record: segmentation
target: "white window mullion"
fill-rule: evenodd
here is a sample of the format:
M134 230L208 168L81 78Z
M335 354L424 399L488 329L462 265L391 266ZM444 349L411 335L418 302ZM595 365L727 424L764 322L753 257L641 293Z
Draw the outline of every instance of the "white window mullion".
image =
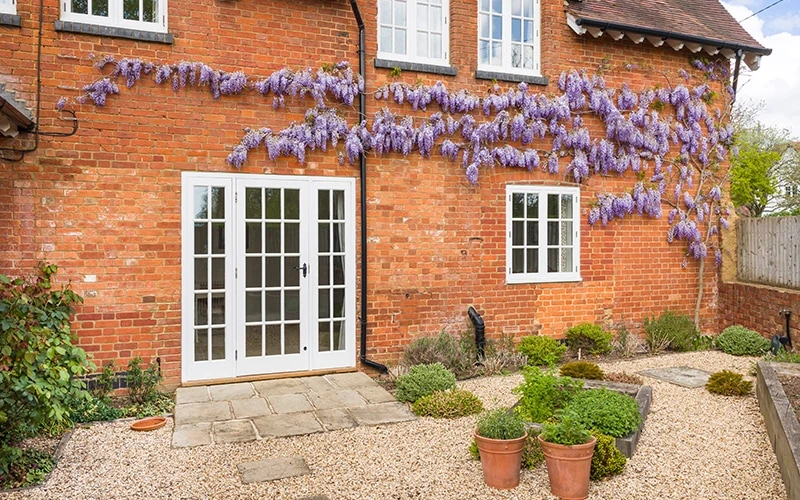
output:
M449 0L442 0L440 5L436 5L432 7L441 8L441 12L438 23L443 31L434 33L441 36L441 50L438 57L431 57L429 52L431 43L430 38L432 30L431 13L431 5L426 1L406 0L406 23L404 28L406 32L406 48L405 53L399 53L395 36L398 26L396 17L394 16L396 0L385 0L378 2L378 34L378 57L397 61L445 66L449 66ZM427 56L418 56L418 30L421 25L418 18L418 6L424 3L427 7L428 16L425 31L428 35L428 46L425 51ZM390 29L393 33L391 47L387 41L381 42L382 30ZM393 10L390 14L385 12L386 8Z

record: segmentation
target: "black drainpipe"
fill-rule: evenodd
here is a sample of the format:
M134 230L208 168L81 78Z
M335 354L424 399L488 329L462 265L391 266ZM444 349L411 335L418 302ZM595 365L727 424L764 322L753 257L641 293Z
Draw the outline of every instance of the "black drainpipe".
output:
M475 341L478 352L478 362L482 361L485 356L485 323L481 316L474 307L470 306L467 311L468 315L474 326L475 330Z
M787 340L788 345L793 348L790 333L790 319L792 314L791 310L786 309L779 312L785 316L785 336Z
M360 198L361 236L360 240L361 252L361 296L360 319L360 362L365 365L378 370L382 373L388 373L386 365L367 359L366 343L368 330L367 314L367 216L366 158L364 152L359 156L360 166ZM349 0L359 31L358 49L359 59L359 73L364 82L366 82L365 43L365 26L356 0ZM362 124L366 119L366 94L362 91L359 95L359 119Z

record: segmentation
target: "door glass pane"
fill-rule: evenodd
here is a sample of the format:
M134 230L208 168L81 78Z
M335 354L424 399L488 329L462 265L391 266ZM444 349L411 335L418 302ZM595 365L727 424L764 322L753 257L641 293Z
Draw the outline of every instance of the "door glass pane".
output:
M341 321L334 321L333 324L333 344L332 348L336 351L345 350L346 346L346 342L345 327L345 322Z
M299 220L299 190L287 189L284 192L285 199L284 204L284 218L288 220Z
M343 285L345 280L344 271L343 260L344 262L344 256L333 256L333 263L334 266L333 271L333 285Z
M318 260L318 281L320 285L330 285L330 261L328 256L320 256Z
M299 257L284 257L285 264L284 273L284 287L300 287L300 278L302 271L300 268L300 264Z
M330 192L326 190L319 190L318 193L318 220L326 220L330 218Z
M343 318L345 313L344 309L344 305L345 289L333 289L333 306L332 317L337 318Z
M195 227L194 236L194 254L208 254L208 223L195 222L194 227Z
M295 323L296 324L286 324L284 327L284 354L296 354L300 353L300 325Z
M194 261L195 265L194 280L194 286L195 290L203 290L208 289L208 260L205 258L195 258Z
M345 220L344 196L344 192L339 190L333 190L333 209L334 219L342 221Z
M212 289L225 289L225 258L211 258L212 264Z
M212 199L211 210L211 217L215 219L225 219L224 202L224 187L212 187L211 190Z
M208 219L208 187L204 186L194 186L194 219Z
M212 343L212 360L225 359L225 328L216 328L212 329L212 333L211 337Z
M262 237L261 232L262 223L246 223L245 236L245 253L257 253L261 252L261 241Z
M265 325L266 355L281 355L281 325Z
M262 198L261 200L262 190L259 188L246 188L245 195L246 202L245 215L246 219L260 219L262 216Z
M319 322L318 343L318 351L323 352L330 351L331 347L330 344L330 323L326 321L326 322Z
M267 189L264 192L266 209L265 212L265 219L281 219L281 189Z
M328 289L321 289L318 291L319 303L318 305L319 309L319 318L330 318L330 294Z
M211 227L212 237L212 244L211 249L213 254L221 254L225 253L225 223L219 222L214 222Z
M281 223L267 223L265 226L265 252L270 253L281 253Z
M344 245L345 227L344 223L336 223L332 225L333 227L333 252L344 252Z
M281 321L281 291L265 291L265 321Z
M281 286L281 257L265 257L265 287L277 287Z
M263 346L262 329L262 325L246 326L245 353L245 357L262 356Z
M250 322L262 321L261 306L261 292L246 292L245 302L246 300L245 309L245 321Z
M199 294L195 296L195 317L194 324L198 326L208 325L208 298L206 294L199 295Z
M194 361L208 361L208 333L207 329L195 329L194 334L195 334L194 345Z
M262 262L261 257L246 257L245 286L249 288L256 287L260 287L262 282Z
M211 304L212 310L211 321L213 325L221 325L225 324L225 294L220 293L216 293L211 295Z
M284 251L287 253L298 253L299 249L300 229L299 230L300 225L295 223L284 223L285 239L285 247Z
M295 321L300 319L299 310L299 290L288 290L284 292L284 321Z
M330 224L326 223L320 223L318 229L318 248L319 252L330 252Z

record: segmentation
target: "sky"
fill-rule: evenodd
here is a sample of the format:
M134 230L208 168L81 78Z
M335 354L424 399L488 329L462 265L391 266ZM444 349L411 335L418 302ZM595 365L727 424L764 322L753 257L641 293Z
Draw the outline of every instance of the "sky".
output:
M747 70L745 64L739 78L738 100L743 103L763 103L758 119L765 125L788 129L795 140L800 140L800 0L785 0L759 14L740 23L751 35L764 46L773 50L771 55L762 57L760 68L754 72ZM761 9L775 2L777 0L723 0L722 3L737 21L741 21Z

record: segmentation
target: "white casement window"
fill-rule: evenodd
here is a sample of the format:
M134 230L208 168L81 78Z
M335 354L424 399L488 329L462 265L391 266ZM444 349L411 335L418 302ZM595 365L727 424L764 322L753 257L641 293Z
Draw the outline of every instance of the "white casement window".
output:
M113 27L125 28L146 31L167 33L167 0L61 0L61 20Z
M507 283L532 283L580 281L579 253L580 249L579 207L580 191L577 187L525 186L507 186L506 190L507 246Z
M540 0L479 0L478 38L479 70L494 71L515 74L541 76L540 63Z
M448 31L449 0L379 0L378 15L379 25L378 56L385 59L447 66L448 62L449 30Z
M0 14L7 14L16 15L16 0L0 0Z

